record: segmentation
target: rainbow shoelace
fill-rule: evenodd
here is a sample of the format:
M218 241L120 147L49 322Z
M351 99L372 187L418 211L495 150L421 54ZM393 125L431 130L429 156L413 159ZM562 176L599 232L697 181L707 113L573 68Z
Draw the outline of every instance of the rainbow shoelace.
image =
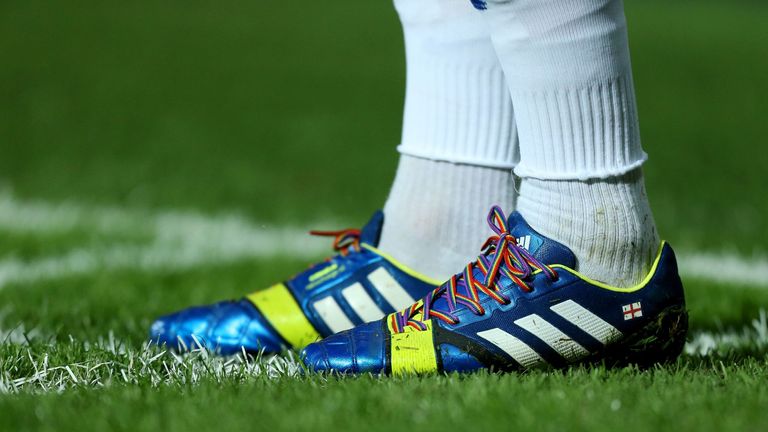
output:
M458 324L459 320L454 313L461 308L467 308L478 316L486 313L481 304L481 293L504 305L509 304L511 299L501 292L500 279L505 276L526 293L532 291L532 275L542 271L550 281L558 280L558 274L549 266L541 262L525 249L518 245L515 237L510 234L507 224L507 218L499 206L493 206L488 215L487 220L491 229L495 234L488 238L481 248L481 255L465 267L464 271L453 276L445 283L432 291L420 301L402 311L390 315L390 327L396 333L402 333L408 328L420 331L428 329L426 322L433 317L451 325ZM481 278L475 277L475 270L479 270Z

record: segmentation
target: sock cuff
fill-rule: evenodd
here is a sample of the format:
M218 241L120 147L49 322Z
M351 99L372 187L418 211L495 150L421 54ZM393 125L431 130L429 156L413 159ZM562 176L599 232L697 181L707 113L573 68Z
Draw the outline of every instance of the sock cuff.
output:
M515 175L521 178L542 180L577 181L603 180L624 175L633 171L641 167L647 159L647 154L643 153L643 157L633 163L601 170L589 170L565 172L555 172L538 169L523 165L518 165L513 168Z
M416 59L427 57L414 55L408 59L407 94L404 113L402 141L397 150L404 154L429 159L500 168L513 168L519 158L516 129L511 100L502 69L492 57L493 62L466 64L442 62L432 58L426 58L429 62Z
M580 87L533 91L513 90L517 118L520 125L520 141L531 144L521 146L520 162L514 172L521 177L560 180L581 180L605 178L624 174L641 166L647 159L647 155L641 148L634 92L630 72L611 80L604 81Z
M516 162L501 161L494 158L485 158L459 154L447 154L441 151L432 149L432 151L424 146L410 146L398 145L397 150L401 155L424 160L464 165L487 168L514 170L517 165Z
M397 9L402 22L405 40L407 70L406 75L406 92L401 143L398 149L402 154L426 159L497 168L512 168L518 160L517 137L511 99L504 74L491 41L488 27L481 13L473 9L468 0L396 0Z

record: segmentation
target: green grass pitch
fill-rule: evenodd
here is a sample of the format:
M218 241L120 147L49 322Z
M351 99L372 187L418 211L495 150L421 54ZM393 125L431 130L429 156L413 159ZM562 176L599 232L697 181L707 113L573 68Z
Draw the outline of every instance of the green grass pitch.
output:
M215 359L200 351L180 358L142 345L153 317L185 306L239 296L287 277L325 254L326 241L301 237L301 229L357 226L383 203L396 166L404 81L403 45L398 21L389 1L294 1L40 2L9 0L0 3L0 429L5 430L339 430L494 430L768 430L768 290L765 116L768 111L768 6L758 1L626 0L644 146L651 157L645 168L649 194L661 233L680 251L691 315L691 336L685 354L676 364L647 371L591 369L500 375L485 374L390 378L299 377L292 357Z

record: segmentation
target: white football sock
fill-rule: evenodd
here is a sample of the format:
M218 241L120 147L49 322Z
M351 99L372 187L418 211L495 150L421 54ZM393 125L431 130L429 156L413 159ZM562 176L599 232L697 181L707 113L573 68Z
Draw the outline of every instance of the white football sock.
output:
M415 269L438 280L444 280L460 270L476 256L482 243L490 235L484 218L492 204L498 204L509 211L513 209L515 196L513 168L517 160L516 136L511 101L501 68L490 40L487 26L481 13L473 8L468 0L394 0L404 29L407 65L407 79L402 140L398 149L402 154L394 183L384 209L385 217L380 248Z
M441 281L447 280L450 276L461 271L467 263L478 255L483 242L492 234L487 225L486 216L492 205L499 204L510 210L514 208L515 188L511 171L506 169L489 168L416 158L404 155L400 159L395 180L384 209L385 219L379 248L423 274Z
M518 204L518 209L532 226L544 235L557 240L571 248L577 257L577 267L580 272L590 277L616 286L625 287L634 285L645 277L657 252L659 240L646 195L641 170L637 169L625 175L584 181L526 179L522 182Z
M404 31L407 70L406 75L406 93L401 144L398 148L401 154L429 159L500 168L513 168L517 161L516 133L511 101L502 69L490 40L489 31L481 12L475 10L467 0L394 0Z
M574 249L578 257L580 270L590 277L617 285L630 285L641 280L649 268L659 243L640 173L634 173L646 159L640 143L623 5L620 0L488 0L486 14L496 51L504 68L517 118L520 141L520 162L515 171L522 179L522 196L518 209L534 228Z

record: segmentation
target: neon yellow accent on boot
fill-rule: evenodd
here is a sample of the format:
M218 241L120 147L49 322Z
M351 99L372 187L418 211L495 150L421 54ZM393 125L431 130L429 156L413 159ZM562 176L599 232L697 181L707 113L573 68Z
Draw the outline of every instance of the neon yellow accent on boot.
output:
M282 283L246 296L260 311L266 319L287 342L296 348L301 348L319 339L320 335L307 319L302 310L286 286Z
M426 283L437 286L443 283L444 281L431 278L414 270L400 262L390 255L366 243L362 243L362 247L371 251L384 258L400 270L409 275Z
M391 349L390 353L392 375L419 374L433 372L437 371L437 363L431 322L427 322L427 330L419 331L410 328L402 333L392 334L390 339Z

